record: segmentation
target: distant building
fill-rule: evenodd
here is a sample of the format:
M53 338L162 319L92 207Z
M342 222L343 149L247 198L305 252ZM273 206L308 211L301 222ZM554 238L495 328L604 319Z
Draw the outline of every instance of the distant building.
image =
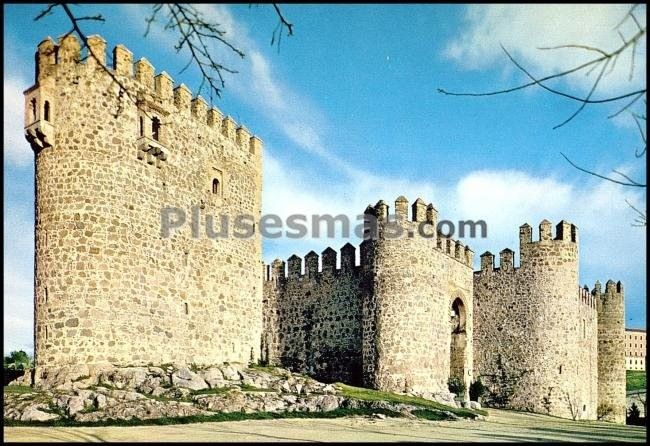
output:
M640 329L626 329L625 332L626 370L646 370L646 365L645 361L646 357L646 330Z

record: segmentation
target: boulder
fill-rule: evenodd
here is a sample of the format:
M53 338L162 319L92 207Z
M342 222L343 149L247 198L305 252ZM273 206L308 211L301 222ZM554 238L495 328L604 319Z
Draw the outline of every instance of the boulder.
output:
M59 415L51 413L44 412L39 409L46 408L42 405L37 406L31 406L25 409L20 417L20 421L47 421L59 419Z
M470 401L469 404L469 408L472 409L481 409L481 404L478 402L474 401Z
M66 410L69 416L73 416L77 413L84 410L85 406L85 399L81 396L74 396L69 398L66 406Z
M338 409L339 405L339 399L332 395L323 395L319 397L318 403L318 407L321 411L326 412Z
M107 406L107 398L105 395L101 394L97 394L95 397L94 404L97 409L101 409Z
M231 381L240 381L241 377L238 371L234 366L231 365L228 365L220 367L220 371L221 371L224 378L225 379Z

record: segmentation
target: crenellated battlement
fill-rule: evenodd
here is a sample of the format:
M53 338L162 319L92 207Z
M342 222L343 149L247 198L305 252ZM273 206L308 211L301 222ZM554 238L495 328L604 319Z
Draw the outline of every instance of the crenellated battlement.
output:
M596 309L596 300L593 294L589 290L586 284L584 287L578 287L578 300L583 304L591 308L595 311Z
M552 230L552 223L545 219L539 224L538 231L538 239L535 241L532 240L533 231L531 226L527 222L520 227L520 246L539 243L548 243L556 241L565 242L578 243L578 232L576 226L564 220L560 221L556 226L555 237L553 237Z
M615 302L624 299L624 289L621 281L615 282L611 279L606 282L604 293L601 284L599 281L596 282L593 289L591 293L595 299L602 302L609 301Z
M515 252L509 248L505 248L499 252L499 266L495 266L495 256L489 250L481 254L480 270L475 272L475 274L486 273L490 272L506 274L514 273L519 270L519 266L515 266L514 257L515 259Z
M445 236L438 228L438 212L432 203L426 204L421 198L417 198L410 206L411 210L409 214L409 203L407 198L400 196L395 201L395 214L390 214L390 208L384 200L380 200L374 205L368 205L363 214L367 216L365 223L365 238L374 233L380 238L423 238L431 240L437 250L467 266L473 266L474 253L472 249L461 242Z
M354 273L359 272L363 263L363 255L359 265L356 264L356 247L349 243L347 243L340 249L341 259L340 267L337 267L337 251L330 247L328 247L323 251L321 256L312 250L305 255L304 259L295 254L288 258L286 263L278 259L274 260L269 266L265 264L264 269L265 272L264 277L265 281L277 281L285 279L293 279L306 278L311 279L319 277Z
M112 49L112 64L108 66L106 55L107 47L106 42L101 36L95 35L87 37L87 48L82 52L82 45L76 36L68 33L56 42L50 37L43 40L38 46L35 58L36 62L35 86L26 91L26 110L31 109L30 101L36 97L37 103L35 116L26 116L25 123L26 129L38 121L44 121L43 116L44 103L47 95L39 94L40 87L44 86L54 95L57 74L67 70L76 70L78 74L94 75L104 68L114 79L128 89L128 93L135 101L142 115L184 115L229 139L239 147L252 155L261 156L263 141L216 108L210 106L200 95L194 96L191 90L182 83L174 87L174 81L165 71L156 74L154 66L144 57L134 62L133 53L123 45L119 44ZM32 129L32 139L36 139L40 133L46 136L51 136L40 125ZM48 147L53 144L52 139L44 142L45 137L39 139L40 146Z

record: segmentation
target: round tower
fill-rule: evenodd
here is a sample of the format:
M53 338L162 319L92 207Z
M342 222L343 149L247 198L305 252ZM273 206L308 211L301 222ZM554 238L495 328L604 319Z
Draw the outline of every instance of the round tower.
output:
M471 272L472 252L459 242L446 238L443 243L436 231L437 212L418 198L410 207L407 198L399 197L395 202L395 214L390 214L388 205L380 200L372 211L366 210L366 215L377 216L378 235L372 240L366 240L362 246L363 263L367 265L372 292L370 299L372 310L364 312L364 318L372 318L372 323L363 323L371 330L364 333L364 368L370 367L373 376L366 377L366 384L384 390L401 392L408 391L438 393L447 393L449 376L457 377L468 387L472 377L472 279Z
M525 226L520 227L521 266L518 272L517 294L524 304L520 310L511 316L518 320L529 345L521 350L521 362L520 366L521 382L513 400L514 406L522 408L531 408L537 412L577 419L594 419L596 411L596 380L595 347L595 310L587 305L583 308L579 296L578 278L579 266L579 249L577 241L577 227L563 220L556 225L556 234L553 238L551 222L544 220L539 224L539 241L532 242L530 228Z
M577 419L595 419L597 402L597 374L596 311L593 303L578 286L579 256L576 227L565 221L559 222L553 238L551 222L544 220L539 224L539 240L533 241L532 228L527 224L520 226L520 267L514 267L513 252L509 250L500 251L500 268L493 267L494 256L488 252L481 257L481 271L474 273L474 286L476 310L475 327L475 353L477 373L486 378L491 389L490 404Z
M598 402L600 411L604 415L603 419L624 424L626 420L626 379L625 356L625 335L624 292L621 282L615 283L611 279L606 283L605 292L601 292L601 285L597 282L592 293L597 300L598 318Z
M144 58L134 63L132 53L120 44L113 50L113 67L104 67L106 44L100 36L88 36L88 56L82 61L80 44L73 35L67 35L56 44L50 38L40 43L36 56L36 84L25 92L25 135L35 153L35 358L37 367L102 363L121 365L176 362L198 363L245 362L259 357L262 316L261 238L257 232L247 238L210 238L208 229L219 229L217 217L248 215L257 220L261 212L261 142L215 109L209 110L201 96L194 98L184 85L172 90L173 82L164 72L154 77L154 69ZM207 229L209 215L214 223Z

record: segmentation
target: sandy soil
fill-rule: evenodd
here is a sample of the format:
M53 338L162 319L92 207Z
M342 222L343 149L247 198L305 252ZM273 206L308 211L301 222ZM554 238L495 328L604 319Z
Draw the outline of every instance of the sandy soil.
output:
M397 419L386 419L382 420L359 417L335 419L298 419L228 422L165 426L119 427L46 428L42 427L4 427L5 441L230 441L426 441L549 441L626 441L645 442L646 428L640 427L624 426L600 422L576 422L541 415L507 411L490 410L490 416L484 421L431 422L419 420Z

